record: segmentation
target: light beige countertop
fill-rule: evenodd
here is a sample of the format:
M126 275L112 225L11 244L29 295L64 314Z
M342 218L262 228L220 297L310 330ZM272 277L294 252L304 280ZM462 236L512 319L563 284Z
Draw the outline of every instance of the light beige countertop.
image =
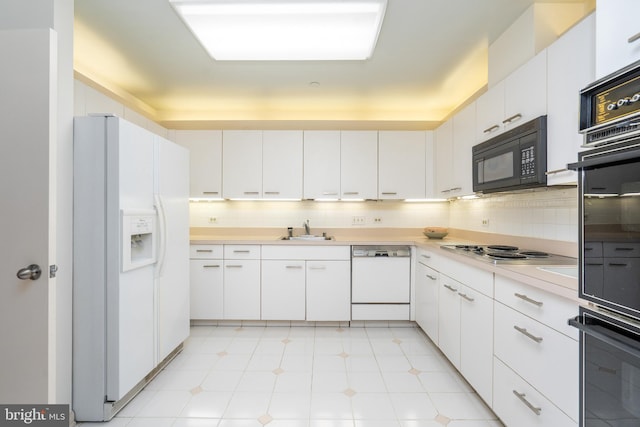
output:
M191 244L248 244L271 245L410 245L425 249L437 249L444 244L468 243L473 244L496 244L513 245L532 250L538 250L576 258L577 254L577 244L573 243L517 236L511 236L451 229L448 236L440 240L432 240L423 235L421 228L340 228L311 230L315 234L325 233L334 240L280 240L288 234L285 228L228 228L202 227L191 229ZM496 264L485 262L439 249L439 254L495 273L546 291L580 302L578 298L578 279L539 268L548 266ZM294 235L304 234L301 229L294 229Z

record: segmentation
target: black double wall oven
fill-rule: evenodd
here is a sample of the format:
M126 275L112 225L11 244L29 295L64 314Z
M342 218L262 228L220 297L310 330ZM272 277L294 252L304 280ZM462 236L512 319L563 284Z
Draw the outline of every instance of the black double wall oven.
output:
M578 162L569 166L579 172L579 296L591 303L580 308L580 315L568 322L580 330L580 374L581 384L580 427L640 427L640 61L596 82L581 91L581 110L580 129L585 135L586 150L580 153Z

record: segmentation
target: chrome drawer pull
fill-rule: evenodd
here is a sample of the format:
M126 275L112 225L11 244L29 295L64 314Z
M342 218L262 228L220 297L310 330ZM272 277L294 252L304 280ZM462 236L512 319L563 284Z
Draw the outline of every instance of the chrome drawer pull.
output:
M204 191L201 193L206 194L210 194L217 195L220 193L217 191Z
M628 43L632 43L638 40L640 40L640 33L638 33L632 36L628 39Z
M382 195L397 195L397 192L382 192Z
M197 249L196 252L199 253L210 253L214 251L210 249L204 250L206 249Z
M289 269L301 269L302 267L303 266L295 265L288 265L284 268Z
M475 301L475 299L468 296L468 295L459 292L458 295L468 301L471 302Z
M266 190L265 195L278 195L281 193L278 191L267 191Z
M240 265L228 265L225 267L230 268L241 268L244 266Z
M520 393L515 390L512 390L514 395L515 395L533 412L537 415L539 416L542 410L542 408L533 406L526 398L526 394L524 393Z
M568 172L569 170L566 168L561 168L563 169L558 169L545 172L545 175L549 176L550 175L556 174L564 172Z
M542 342L543 340L543 338L541 337L537 337L528 332L526 328L522 328L515 325L514 324L514 329L521 333L532 340L538 343Z
M503 124L507 124L519 119L523 117L522 116L520 113L518 113L502 121Z
M342 193L345 195L357 195L360 193L356 191L346 191Z
M432 280L437 280L437 278L431 275L427 275L425 276Z
M219 265L205 265L202 267L207 268L218 268L221 266Z
M421 254L421 257L428 259L429 259L432 257L428 255Z
M323 192L322 195L326 196L333 195L331 196L336 196L339 194L336 192Z
M457 292L457 289L447 284L443 285L443 286L453 292Z
M242 194L247 195L258 195L261 194L257 191L246 191Z
M250 253L250 250L233 250L233 253Z
M314 270L326 270L326 266L310 266L309 269Z
M539 307L543 305L543 302L534 300L523 294L515 293L514 294L515 296L525 301L535 305Z
M500 126L496 124L484 130L483 133L490 133L500 128Z

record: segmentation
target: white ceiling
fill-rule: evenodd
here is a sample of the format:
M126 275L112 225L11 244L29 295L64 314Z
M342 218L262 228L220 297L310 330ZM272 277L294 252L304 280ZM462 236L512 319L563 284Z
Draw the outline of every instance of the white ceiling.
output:
M148 115L170 128L235 127L278 128L321 125L370 128L399 127L432 129L472 95L485 88L487 80L487 47L536 0L388 0L387 10L374 55L368 61L218 62L209 57L166 0L75 0L75 68L79 76L92 81L117 94L129 94L141 101ZM547 0L538 2L555 3L565 2L585 3L589 0Z

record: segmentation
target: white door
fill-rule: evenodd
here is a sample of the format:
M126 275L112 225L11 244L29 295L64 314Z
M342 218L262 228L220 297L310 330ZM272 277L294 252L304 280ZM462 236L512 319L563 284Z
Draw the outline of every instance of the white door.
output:
M0 91L3 100L0 104L0 127L2 134L0 145L0 197L2 208L0 227L1 244L0 263L0 371L0 403L47 403L54 384L54 366L48 365L54 350L52 342L56 337L50 335L49 324L55 324L55 305L50 302L50 295L55 294L55 280L49 278L49 265L55 264L56 237L54 224L49 221L55 217L56 185L55 158L50 155L56 152L54 119L56 101L53 83L55 57L54 38L49 30L18 30L14 31L0 31ZM38 280L21 280L16 277L17 270L35 263L43 270Z

